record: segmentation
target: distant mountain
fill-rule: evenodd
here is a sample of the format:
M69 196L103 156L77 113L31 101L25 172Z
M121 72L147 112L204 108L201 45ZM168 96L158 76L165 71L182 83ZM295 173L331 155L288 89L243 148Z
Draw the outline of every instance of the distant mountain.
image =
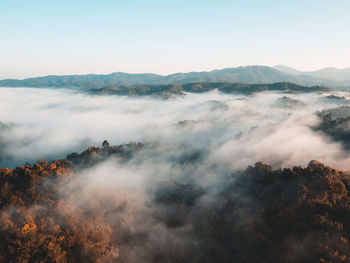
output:
M245 66L247 67L229 68L219 70L215 70L207 72L200 72L180 73L169 75L164 78L167 83L190 82L220 82L243 83L258 84L265 83L269 83L285 81L290 81L289 76L274 69L266 66Z
M277 65L272 68L276 69L281 72L293 75L301 75L304 73L299 71L298 71L295 69L294 68L282 65Z
M281 70L265 66L246 66L244 67L230 68L205 72L178 73L165 76L154 74L132 74L119 72L106 75L98 75L94 74L84 75L46 76L45 77L29 78L21 80L12 79L0 80L0 86L5 87L63 87L85 89L99 89L104 87L113 85L122 86L170 84L178 84L204 82L213 82L256 84L269 84L277 82L293 82L302 85L312 86L317 85L335 86L336 82L305 75L299 75L282 72Z
M350 68L341 69L333 68L326 68L324 69L323 69L307 73L309 75L315 77L320 77L330 79L336 81L344 81L350 84Z
M12 79L0 80L0 86L7 87L72 87L88 89L93 88L99 88L110 85L129 85L146 84L157 83L161 80L162 76L154 74L133 74L117 72L112 74L104 75L91 74L85 75L70 75L56 76L52 75L48 76L33 78L29 78L21 80Z
M338 87L350 86L350 68L341 69L333 68L327 68L319 70L306 72L296 70L293 68L281 65L278 65L273 68L281 72L286 74L302 76L306 76L314 78L326 80L332 82L333 82L332 86L340 86Z

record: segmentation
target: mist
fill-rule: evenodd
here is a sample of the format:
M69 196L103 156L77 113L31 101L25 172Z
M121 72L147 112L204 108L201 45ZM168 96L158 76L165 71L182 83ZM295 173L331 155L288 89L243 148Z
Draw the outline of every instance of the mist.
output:
M41 158L48 160L63 158L71 152L79 152L93 145L98 146L106 138L112 146L130 142L156 142L162 144L176 144L207 151L208 159L222 162L236 160L235 168L240 169L258 161L263 161L271 164L275 167L289 167L295 165L305 165L313 158L341 168L348 169L348 153L343 151L339 142L335 142L323 134L312 129L320 121L315 112L339 106L339 102L323 99L329 94L303 94L259 93L247 96L222 94L216 91L202 94L189 94L166 100L151 97L93 96L60 89L2 88L0 92L0 117L1 167L12 167L35 161ZM294 105L285 103L280 99L286 96L301 103Z

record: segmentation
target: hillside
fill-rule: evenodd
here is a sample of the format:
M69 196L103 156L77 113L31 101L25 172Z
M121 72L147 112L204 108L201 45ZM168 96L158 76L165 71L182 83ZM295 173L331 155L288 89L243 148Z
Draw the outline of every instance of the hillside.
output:
M333 82L333 86L335 85L341 87L345 87L350 86L350 68L341 69L333 68L326 68L318 70L312 71L300 71L296 70L293 68L282 65L278 65L274 67L274 68L284 73L296 76L306 76L308 77L321 79L328 80L330 83Z
M95 166L115 155L126 164L134 154L147 159L147 146L140 144L109 146L108 142L104 142L102 147L92 147L80 154L72 154L66 159L49 162L42 160L32 165L28 164L12 169L0 169L0 181L2 186L0 194L0 262L37 262L41 261L62 262L231 262L233 258L238 262L259 262L263 263L278 262L347 262L350 257L349 245L350 233L348 222L350 216L349 203L350 177L349 173L334 169L312 160L306 168L296 167L290 169L274 170L268 165L259 162L243 171L222 175L222 181L215 192L196 183L185 183L168 179L153 185L153 190L147 192L148 204L141 208L125 200L125 190L103 186L98 183L92 184L80 171ZM122 180L115 169L114 183Z
M267 66L247 66L245 67L230 68L205 72L178 73L165 76L153 74L132 74L119 72L106 75L95 75L97 74L81 75L51 76L32 78L20 80L12 79L0 80L0 87L62 87L84 89L99 89L103 87L112 85L125 86L141 85L178 84L200 82L217 82L234 83L257 84L266 84L278 82L293 82L302 85L312 86L317 85L335 86L334 82L324 79L316 78L308 76L288 74Z
M270 84L249 84L229 83L219 82L221 83L211 82L201 82L199 83L171 84L157 85L146 85L124 86L113 85L104 87L100 89L92 89L88 91L94 94L111 95L119 95L142 96L149 95L165 97L169 97L175 95L182 95L186 92L199 93L207 92L216 89L224 93L243 93L247 94L265 91L278 91L294 93L321 92L330 90L331 89L321 86L313 86L311 87L298 85L293 83L285 82L281 82Z

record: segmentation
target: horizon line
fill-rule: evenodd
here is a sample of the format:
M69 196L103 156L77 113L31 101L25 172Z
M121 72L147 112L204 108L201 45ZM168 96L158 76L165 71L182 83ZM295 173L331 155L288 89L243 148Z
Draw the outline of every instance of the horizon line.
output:
M330 66L328 67L319 68L314 70L300 70L294 67L283 65L285 64L277 64L273 66L270 66L262 64L248 64L250 65L245 65L229 67L215 68L210 69L206 70L202 70L194 71L196 70L184 71L180 71L167 74L158 73L152 72L133 72L119 71L115 71L108 73L80 73L76 74L74 73L68 74L62 73L64 74L53 74L39 75L21 78L2 78L0 75L0 80L23 80L35 78L62 76L75 76L98 75L105 75L105 76L117 73L129 74L131 75L136 74L134 75L145 74L156 75L160 76L165 77L177 74L199 73L210 72L218 70L233 69L249 67L266 67L274 69L286 74L288 74L276 68L276 67L281 66L294 70L301 73L310 73L330 69L339 70L343 70L350 69L350 67L339 68Z

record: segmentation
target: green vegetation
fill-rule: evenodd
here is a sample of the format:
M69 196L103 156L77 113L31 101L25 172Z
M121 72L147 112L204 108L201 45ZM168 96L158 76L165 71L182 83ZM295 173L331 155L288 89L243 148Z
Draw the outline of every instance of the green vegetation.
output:
M79 89L99 89L103 87L115 85L118 86L152 85L162 85L192 83L239 83L260 84L280 82L293 82L302 85L310 86L317 85L335 86L334 82L303 75L297 75L285 73L273 68L265 66L245 66L247 67L228 68L219 70L215 70L207 72L200 72L178 73L165 76L154 74L131 74L118 72L106 75L95 75L97 74L81 75L51 76L32 78L21 80L12 79L0 80L0 87L63 87Z
M164 97L169 97L175 95L182 95L186 92L197 93L201 93L211 91L216 89L224 93L243 93L247 94L265 91L275 91L292 92L290 93L318 92L328 91L331 89L321 86L315 86L309 87L287 82L283 82L270 84L251 84L229 83L214 83L207 82L203 83L170 84L164 85L147 85L125 86L121 86L113 85L104 87L100 89L92 89L88 91L94 94L113 95L120 95L141 96L152 95Z

